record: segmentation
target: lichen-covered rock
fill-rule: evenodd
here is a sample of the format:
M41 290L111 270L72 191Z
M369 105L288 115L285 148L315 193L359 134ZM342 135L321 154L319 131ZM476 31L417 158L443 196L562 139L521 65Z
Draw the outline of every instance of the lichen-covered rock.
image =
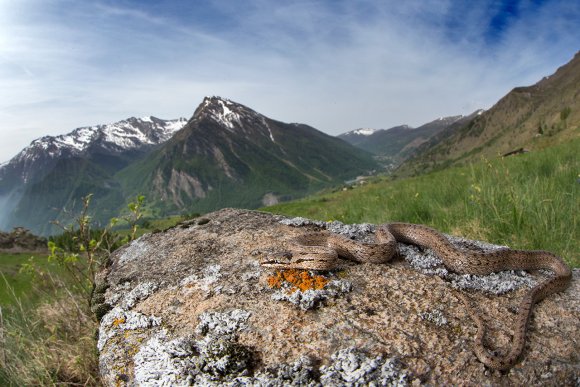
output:
M481 313L489 330L486 340L491 348L502 352L509 348L513 331L513 316L523 295L544 274L532 275L522 272L505 272L487 276L460 276L447 270L431 251L399 244L399 258L387 264L356 264L345 261L341 270L325 273L294 273L283 275L259 265L259 259L269 253L285 251L290 239L304 232L325 229L362 241L372 241L375 225L345 225L339 222L322 222L299 218L291 219L253 211L226 209L206 215L203 219L142 237L115 253L110 264L99 276L99 285L92 298L101 318L98 345L100 353L100 370L104 384L110 386L206 385L257 386L275 386L459 384L573 385L580 380L580 272L575 270L571 286L564 292L549 297L535 306L529 329L526 347L520 362L504 373L487 369L471 351L477 328L459 294L463 294ZM484 251L501 247L454 237L448 237L456 245Z

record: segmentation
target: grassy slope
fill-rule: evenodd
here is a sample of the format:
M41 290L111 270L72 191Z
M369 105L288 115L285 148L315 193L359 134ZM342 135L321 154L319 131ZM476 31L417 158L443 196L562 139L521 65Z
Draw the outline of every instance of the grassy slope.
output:
M20 273L20 269L23 264L33 263L37 267L42 270L47 269L58 270L47 262L46 256L35 254L20 253L16 254L12 253L0 253L0 306L6 306L15 302L15 297L20 298L31 293L33 285L33 276L26 273Z
M313 218L323 220L338 220L349 223L362 222L380 223L391 221L400 221L426 224L445 232L507 245L513 248L549 250L561 255L568 263L580 268L580 223L580 139L576 138L564 144L558 145L539 151L503 159L483 160L469 166L453 168L416 177L391 181L382 179L351 190L319 195L296 201L265 208L269 212Z
M571 61L557 70L555 74L545 78L532 86L515 88L500 100L490 109L477 117L467 125L440 133L421 146L416 156L406 162L398 172L402 175L420 174L427 170L443 169L450 165L459 165L477 160L480 156L493 157L523 147L536 150L553 143L563 143L574 137L578 138L580 130L580 52Z

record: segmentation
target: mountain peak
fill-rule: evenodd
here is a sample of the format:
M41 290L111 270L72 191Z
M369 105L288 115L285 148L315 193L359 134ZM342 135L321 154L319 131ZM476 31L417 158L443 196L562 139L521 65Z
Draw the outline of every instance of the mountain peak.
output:
M233 130L242 126L242 118L250 116L257 116L258 114L252 110L240 104L234 102L228 99L217 96L206 96L194 113L194 119L208 118L213 121L230 130Z
M371 135L376 132L377 129L367 128L361 128L353 131L351 132L354 134L360 135L367 136Z

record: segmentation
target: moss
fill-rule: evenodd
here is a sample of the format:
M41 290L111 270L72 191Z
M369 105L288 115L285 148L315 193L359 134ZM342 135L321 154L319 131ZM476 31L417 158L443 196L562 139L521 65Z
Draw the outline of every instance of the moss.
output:
M93 296L96 294L104 294L109 287L110 285L105 281L99 281L101 282L96 282L93 291Z
M91 311L95 314L95 316L99 322L100 322L103 317L112 309L111 305L110 305L106 303L101 303L103 304L96 304L91 307Z
M94 293L92 298L91 299L91 305L103 304L105 301L105 295L102 293Z

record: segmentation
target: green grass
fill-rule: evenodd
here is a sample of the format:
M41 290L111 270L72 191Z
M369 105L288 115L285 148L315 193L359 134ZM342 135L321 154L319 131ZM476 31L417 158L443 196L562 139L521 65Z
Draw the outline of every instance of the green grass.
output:
M85 298L62 266L48 262L47 256L41 255L0 253L0 309L2 316L0 323L0 386L49 385L100 385L98 378L98 359L95 343L95 333L98 325L94 319ZM21 271L22 266L31 269Z
M12 253L0 253L0 306L6 306L15 302L15 298L20 298L26 295L30 295L33 287L35 278L32 274L24 272L20 272L21 266L32 263L36 267L42 270L50 269L51 270L58 270L54 265L50 265L47 260L47 255L20 253L16 254Z
M469 166L453 168L416 177L397 180L382 178L363 186L343 191L318 195L295 201L264 208L265 211L293 216L302 216L322 220L337 220L347 223L402 221L429 225L444 232L506 245L513 248L549 250L560 255L573 267L580 267L580 225L580 138L566 143L539 151L502 159L482 160Z

